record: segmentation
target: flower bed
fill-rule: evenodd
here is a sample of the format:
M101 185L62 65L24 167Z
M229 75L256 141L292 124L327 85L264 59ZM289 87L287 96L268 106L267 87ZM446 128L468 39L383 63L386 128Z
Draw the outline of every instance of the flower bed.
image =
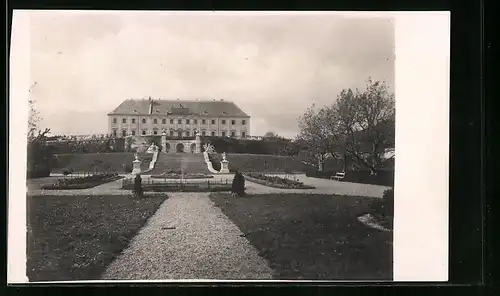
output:
M48 190L61 190L84 189L91 188L99 185L121 179L122 177L115 173L104 173L100 174L96 174L83 177L81 177L60 179L56 182L58 183L42 185L41 188Z
M297 180L293 180L280 177L276 176L269 176L262 174L250 173L245 175L245 179L253 182L271 187L287 189L315 189L315 187L307 185Z

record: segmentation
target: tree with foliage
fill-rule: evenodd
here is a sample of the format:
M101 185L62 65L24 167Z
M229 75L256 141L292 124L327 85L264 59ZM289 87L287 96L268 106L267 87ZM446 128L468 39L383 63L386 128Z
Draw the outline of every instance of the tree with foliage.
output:
M133 152L132 145L136 144L134 143L136 142L134 137L130 136L128 136L125 141L126 149L127 152Z
M267 131L269 132L266 132L262 138L265 140L270 140L281 139L283 138L278 135L278 134L271 131Z
M389 92L388 87L385 83L368 79L366 89L362 91L343 90L339 96L337 102L334 106L337 117L336 120L341 141L346 153L362 166L370 170L370 174L376 175L381 167L388 161L395 157L385 158L385 152L387 148L393 148L395 143L395 102L393 93Z
M389 159L383 157L387 148L394 147L395 133L395 108L394 95L390 93L386 84L368 79L364 91L345 89L339 94L335 103L317 110L313 107L308 109L300 119L299 123L300 133L298 138L308 145L308 149L314 153L318 159L319 163L323 162L326 156L334 156L340 154L344 155L344 164L347 157L351 158L363 167L369 170L371 175L377 175L379 170Z
M326 158L337 153L341 147L341 143L335 128L334 111L332 107L323 107L318 110L313 103L313 106L307 109L303 116L299 118L299 124L300 132L298 136L297 141L307 148L310 153L318 161L318 170L322 172L324 162Z

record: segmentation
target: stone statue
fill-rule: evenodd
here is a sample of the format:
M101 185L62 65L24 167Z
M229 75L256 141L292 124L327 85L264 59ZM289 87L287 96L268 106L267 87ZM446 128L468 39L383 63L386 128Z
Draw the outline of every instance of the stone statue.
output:
M227 161L226 158L226 154L224 151L222 154L223 161Z
M205 143L207 144L204 144L204 148L205 152L209 153L207 154L212 154L215 150L213 145L209 143Z
M153 153L157 151L157 145L156 147L155 143L152 143L150 146L149 148L148 146L147 153Z
M139 161L138 157L138 153L136 153L134 154L135 158L135 161Z

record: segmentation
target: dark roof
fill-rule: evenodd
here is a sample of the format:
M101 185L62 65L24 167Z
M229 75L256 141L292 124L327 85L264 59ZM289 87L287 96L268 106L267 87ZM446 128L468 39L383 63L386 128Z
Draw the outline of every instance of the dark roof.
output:
M151 115L165 115L169 114L176 115L197 115L211 117L250 117L232 102L228 101L198 100L200 101L174 100L152 100L153 104L153 108ZM146 99L128 99L123 102L114 110L107 115L131 115L135 114L140 115L149 115L150 113L150 101Z

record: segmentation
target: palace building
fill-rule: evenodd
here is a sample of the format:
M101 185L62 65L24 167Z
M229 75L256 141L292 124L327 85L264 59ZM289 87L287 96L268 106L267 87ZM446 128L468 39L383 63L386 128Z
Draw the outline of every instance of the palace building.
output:
M155 100L150 99L129 99L124 101L114 110L108 114L108 132L116 137L163 135L178 138L192 137L197 133L202 136L215 136L241 138L248 138L250 134L250 117L232 102L223 100Z

